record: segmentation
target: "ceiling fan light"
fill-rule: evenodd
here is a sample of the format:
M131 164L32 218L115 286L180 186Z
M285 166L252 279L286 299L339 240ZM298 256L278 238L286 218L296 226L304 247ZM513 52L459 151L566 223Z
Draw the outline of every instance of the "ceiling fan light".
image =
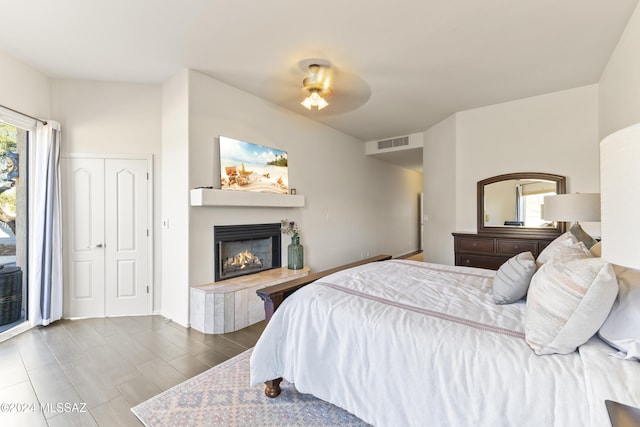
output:
M319 100L322 99L322 98L317 91L312 91L311 95L308 97L311 99L312 103L312 105L317 106L318 106Z
M311 96L307 97L301 102L301 106L302 105L308 109L311 110L312 106L312 102L310 97Z
M317 64L311 64L309 67L311 74L306 77L303 81L303 89L307 90L308 96L300 103L306 108L310 110L314 107L320 110L328 106L330 104L322 97L331 94L330 85L331 81L330 75L326 67L323 67Z
M320 110L324 108L329 105L327 101L324 98L320 97L319 96L319 100L317 104L318 110Z
M324 108L329 105L327 101L321 96L317 90L311 90L309 96L304 99L300 104L310 110L315 107L319 110Z

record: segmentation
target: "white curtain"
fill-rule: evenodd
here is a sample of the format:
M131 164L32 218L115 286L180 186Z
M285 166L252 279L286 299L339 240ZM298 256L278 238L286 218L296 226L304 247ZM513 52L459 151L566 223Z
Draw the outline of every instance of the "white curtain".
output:
M30 266L32 273L32 282L29 287L29 318L32 325L47 325L62 317L63 293L62 266L61 190L60 185L60 123L50 121L45 125L39 122L37 126L35 143L32 144L35 163L33 190L34 194L31 215L34 221L33 244L32 248L33 260Z

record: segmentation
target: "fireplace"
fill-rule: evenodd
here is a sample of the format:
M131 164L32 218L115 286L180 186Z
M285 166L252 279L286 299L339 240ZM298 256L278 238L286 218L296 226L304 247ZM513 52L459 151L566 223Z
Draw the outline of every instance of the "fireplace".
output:
M262 271L281 267L281 239L280 222L271 224L257 224L222 226L214 226L215 282L220 281L244 275L252 274Z

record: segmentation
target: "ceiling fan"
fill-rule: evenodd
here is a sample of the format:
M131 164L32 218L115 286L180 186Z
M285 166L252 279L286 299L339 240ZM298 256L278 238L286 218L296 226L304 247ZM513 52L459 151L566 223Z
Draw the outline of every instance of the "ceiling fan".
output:
M273 102L299 114L311 116L315 119L343 114L355 110L365 104L371 96L371 90L368 84L360 77L343 69L323 58L308 58L291 64L287 71L273 76L265 83L268 90L268 99ZM305 104L310 97L309 106Z
M300 104L310 110L315 107L316 109L321 110L330 104L324 99L331 94L331 87L332 79L330 67L314 63L308 66L310 74L303 79L303 90L309 95Z

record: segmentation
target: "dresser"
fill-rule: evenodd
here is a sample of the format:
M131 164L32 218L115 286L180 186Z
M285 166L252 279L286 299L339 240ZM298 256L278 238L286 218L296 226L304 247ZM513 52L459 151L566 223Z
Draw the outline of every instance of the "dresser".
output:
M455 265L460 266L464 266L477 267L496 270L506 261L510 258L522 252L530 251L535 258L556 237L546 236L537 237L533 235L529 236L513 235L503 233L495 234L483 232L484 233L453 233L454 239Z

